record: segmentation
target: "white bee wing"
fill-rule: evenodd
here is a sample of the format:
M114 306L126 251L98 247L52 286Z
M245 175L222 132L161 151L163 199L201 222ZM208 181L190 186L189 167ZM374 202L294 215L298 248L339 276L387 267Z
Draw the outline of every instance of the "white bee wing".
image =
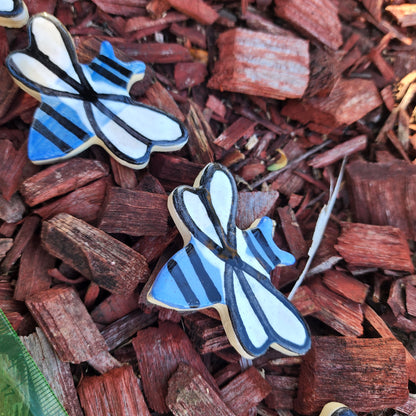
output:
M14 28L19 28L23 26L27 23L28 17L28 11L26 5L20 0L2 0L0 3L0 25L2 26Z
M29 40L29 46L24 50L11 53L7 59L6 64L13 77L24 86L26 91L36 96L40 94L52 94L62 92L77 93L81 80L82 72L76 56L74 44L70 35L62 24L54 17L45 13L36 15L30 19L28 26Z
M296 309L272 284L269 279L260 279L255 277L250 273L238 269L229 272L233 279L226 279L225 293L229 316L229 325L225 325L228 336L236 349L245 357L251 358L265 353L269 346L289 355L300 355L309 350L311 343L309 331L304 321Z
M216 246L217 250L225 247L229 242L235 247L235 221L237 198L237 190L232 176L225 168L218 164L208 164L195 181L195 187L181 186L175 189L171 195L169 209L174 220L186 243L192 234L198 240L211 247Z

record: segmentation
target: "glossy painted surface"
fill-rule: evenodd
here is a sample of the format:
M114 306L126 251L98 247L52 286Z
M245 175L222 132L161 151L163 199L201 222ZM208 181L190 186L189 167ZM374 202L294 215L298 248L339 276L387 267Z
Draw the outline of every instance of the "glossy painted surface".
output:
M345 405L341 403L337 402L329 402L323 407L321 412L319 416L358 416L355 412Z
M162 269L158 275L148 295L149 302L179 310L200 309L214 306L219 312L229 340L242 356L251 357L263 354L269 346L291 355L304 354L310 347L310 336L308 328L297 310L273 285L270 280L270 274L276 265L293 265L294 257L276 246L273 240L274 223L270 218L264 217L246 230L240 230L235 224L238 194L233 177L224 167L218 164L208 164L198 177L193 187L183 186L176 188L169 197L169 210L184 240L185 247L173 256Z
M20 0L1 0L0 5L0 26L3 26L13 28L18 28L24 26L27 22L29 17L27 8L25 4Z
M71 36L64 26L54 17L45 13L31 17L28 26L30 45L24 50L11 53L6 60L7 67L18 84L26 91L42 102L35 114L29 137L28 151L30 160L36 163L49 163L74 156L94 144L100 145L122 164L137 169L145 167L152 151L170 151L180 149L187 142L187 133L181 122L159 110L136 102L128 95L132 84L144 76L145 64L138 61L124 62L116 58L111 43L102 42L100 53L90 64L79 64Z

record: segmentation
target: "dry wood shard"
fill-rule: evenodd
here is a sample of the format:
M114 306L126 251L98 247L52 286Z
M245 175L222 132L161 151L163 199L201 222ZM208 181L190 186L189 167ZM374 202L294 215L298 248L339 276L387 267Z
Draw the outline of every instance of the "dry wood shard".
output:
M64 212L87 222L96 221L104 199L108 181L107 178L102 178L87 185L75 190L64 196L38 208L33 211L35 214L39 215L44 219L48 219L60 213Z
M29 242L22 253L20 264L19 271L14 293L14 299L24 301L29 296L40 291L46 290L50 287L52 279L48 274L48 270L54 267L56 259L46 252L41 246L39 236L35 235Z
M21 337L21 339L44 376L50 385L52 389L70 416L81 416L83 415L77 395L69 363L65 363L60 360L52 348L44 334L38 327L35 332L25 337Z
M293 409L293 403L296 395L297 385L297 378L293 377L276 375L267 375L266 380L271 384L272 390L270 394L266 397L265 402L269 408L274 409Z
M363 333L363 328L362 324L363 320L363 315L361 305L343 297L327 289L325 286L318 282L315 282L310 286L314 293L314 299L319 307L318 311L312 313L315 317L345 336L361 336Z
M124 367L114 369L100 376L90 377L83 378L78 388L79 397L86 416L107 415L130 416L134 415L141 416L151 416L147 407L141 391L139 387L139 381L135 375L131 366L122 366Z
M337 161L342 159L346 156L349 156L357 152L361 151L365 149L367 145L367 136L361 135L346 141L338 145L333 148L318 155L312 158L308 163L311 166L315 168L321 168L332 164Z
M306 89L309 78L309 61L308 42L299 38L279 36L239 28L230 30L221 34L218 39L219 57L214 69L212 78L208 81L208 87L218 89L279 99L301 97Z
M249 137L254 133L254 129L258 122L250 120L244 117L240 117L232 124L219 135L214 141L215 144L228 151L239 139L243 137Z
M33 206L50 199L64 194L74 190L88 183L107 175L109 171L107 166L98 161L88 159L74 158L69 161L50 166L37 174L25 180L20 187L20 191L26 202L29 206Z
M341 23L338 17L338 12L336 4L329 0L275 0L275 12L278 16L287 21L302 33L315 40L322 43L332 49L337 49L342 45L341 27Z
M8 140L0 140L0 191L5 199L9 200L17 190L20 182L24 167L28 161L26 147L23 144L19 150L15 150L13 144Z
M362 118L371 111L380 106L382 102L377 89L373 81L360 79L340 79L336 83L330 94L326 97L313 97L309 99L305 99L300 102L294 101L290 101L282 110L282 114L306 124L311 122L316 132L328 133L337 127L344 125L349 125Z
M186 0L167 0L169 4L177 10L186 15L205 25L211 25L217 20L219 16L217 12L203 0L194 0L190 1Z
M389 225L400 228L409 239L416 239L416 166L402 161L395 161L388 163L371 163L363 161L355 161L346 166L346 174L349 194L351 198L351 204L355 218L359 222L377 225Z
M129 247L102 231L70 215L62 213L43 223L41 237L43 245L53 255L59 258L83 275L105 289L113 293L125 294L131 293L136 287L138 283L146 281L149 275L149 271L147 263L141 255Z
M342 402L357 412L369 412L382 408L388 408L401 405L407 400L408 396L405 350L402 344L397 340L390 338L361 339L352 337L313 337L312 348L305 357L301 365L298 393L295 403L295 410L302 414L309 414L320 411L324 404L330 401Z
M190 415L197 416L237 416L224 402L218 394L196 369L184 363L180 363L177 370L169 381L169 387L166 401L169 408L175 416L186 416Z
M150 328L139 331L133 340L133 344L137 357L140 372L142 379L144 392L150 408L160 413L165 413L169 410L165 402L165 399L168 392L168 380L177 369L180 362L189 364L197 370L204 378L213 390L217 390L215 382L203 363L199 354L197 354L185 333L176 325L169 323L163 323L157 328Z
M108 233L119 233L128 234L134 236L140 236L147 235L152 236L163 235L167 233L168 217L167 200L167 196L159 194L141 191L124 189L117 187L109 187L100 215L99 228Z
M385 10L391 13L397 20L402 27L415 26L416 24L416 5L414 4L405 3L405 4L390 5L385 8Z
M248 416L251 408L255 407L270 393L272 389L268 381L265 380L254 366L251 367L236 377L229 383L221 389L221 396L224 401L236 415Z
M400 229L390 226L380 226L356 223L345 223L342 223L342 232L335 247L347 263L353 266L376 267L384 269L409 271L413 273L414 269L410 254L410 250L405 235Z
M35 319L45 334L60 359L65 362L79 363L87 360L108 349L104 339L101 335L91 318L86 308L73 287L57 286L55 287L38 293L31 296L26 299L26 304Z
M271 190L267 192L239 192L238 200L236 224L241 229L245 229L251 226L256 219L272 214L275 206L279 197L279 192Z

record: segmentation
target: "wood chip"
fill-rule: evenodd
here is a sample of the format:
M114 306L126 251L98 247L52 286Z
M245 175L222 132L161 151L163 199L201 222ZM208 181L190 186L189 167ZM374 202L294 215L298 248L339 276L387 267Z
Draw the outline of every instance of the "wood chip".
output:
M208 87L217 89L267 97L278 99L302 97L309 80L309 64L308 41L298 38L279 36L238 28L223 33L218 37L219 58L214 68L213 75L208 83Z
M267 375L266 380L271 384L272 390L270 394L266 397L265 402L268 407L272 409L293 409L293 403L296 396L297 384L297 378L295 377L275 375Z
M214 141L215 144L228 151L239 139L243 137L247 137L251 136L254 132L254 128L258 123L254 121L254 122L244 117L240 117L232 124L219 135Z
M35 235L32 238L26 246L22 254L20 264L17 282L15 288L14 299L24 301L29 296L38 292L49 289L52 279L47 271L55 266L55 259L42 248L39 236Z
M221 396L224 401L236 415L248 416L251 409L256 406L270 393L272 389L268 381L263 378L257 369L253 365L250 368L236 377L229 383L221 389Z
M4 274L8 273L10 269L20 257L24 249L31 239L35 232L39 224L39 217L33 215L25 218L23 223L21 227L14 240L13 246L7 253L1 264L0 268L0 272Z
M343 297L327 289L325 286L318 282L314 282L310 287L314 294L314 300L319 307L319 310L313 313L312 315L345 336L359 336L363 335L363 328L362 324L363 320L363 315L361 305Z
M107 166L98 161L88 159L74 158L73 159L48 167L37 174L25 180L20 187L20 191L26 203L30 206L34 206L40 203L69 192L81 187L86 184L107 175L109 171Z
M400 26L404 27L415 26L416 24L416 4L403 3L405 4L389 5L384 9L392 14L397 20Z
M415 185L416 167L403 161L395 161L388 163L371 163L363 161L355 161L346 166L346 175L349 193L351 197L351 205L356 220L363 223L379 225L389 225L400 228L405 234L408 239L416 239L416 230L412 225L416 219L416 210L415 199L416 189Z
M336 5L329 0L275 0L275 11L276 15L285 20L298 29L301 33L305 33L309 37L335 50L339 48L342 44L341 27L341 23L338 17L338 11Z
M208 73L206 67L203 63L197 62L193 62L189 63L179 63L175 65L175 69L174 73L175 83L178 90L186 89L187 88L191 88L200 84L204 81Z
M0 219L4 220L7 223L15 223L20 221L23 217L25 210L25 206L20 196L16 193L16 194L12 195L9 200L5 199L1 194L0 197Z
M150 104L174 116L181 121L185 121L185 117L172 97L166 89L158 82L154 82L151 87L146 90L146 97Z
M86 308L73 287L57 286L53 288L34 294L26 299L26 304L32 314L45 334L60 359L65 362L78 363L88 360L103 351L107 351L108 347L91 318Z
M193 0L192 2L185 0L167 0L172 7L184 14L194 19L200 23L204 25L211 25L217 20L219 16L217 12L203 0Z
M404 234L400 229L390 226L379 226L356 223L344 223L342 225L342 232L335 247L347 263L353 266L376 267L393 270L401 270L411 272L415 271L411 260L409 247Z
M159 194L141 191L124 189L117 187L108 187L106 198L101 208L99 224L99 228L108 233L119 233L128 234L134 236L140 236L147 235L152 236L163 235L167 233L168 217L167 200L167 196Z
M382 408L394 407L404 404L408 398L405 350L402 344L396 340L379 338L374 339L346 337L313 337L312 348L301 364L298 393L295 403L295 410L302 414L309 414L320 411L323 406L329 401L336 401L345 403L357 412L369 412ZM363 363L365 363L365 371L363 371Z
M127 366L129 365L114 369L100 376L88 377L83 378L77 390L86 416L95 416L100 414L104 414L124 416L138 415L143 416L151 416L147 407L141 391L139 387L139 381L135 375L131 366Z
M92 222L97 220L105 195L108 183L107 178L102 178L87 185L75 190L64 196L40 207L35 209L33 212L44 219L48 219L60 213L64 212L87 222Z
M230 347L230 342L229 342L222 324L218 319L214 319L202 313L194 313L184 317L184 322L186 326L188 334L193 344L199 353L203 355L206 354L220 351Z
M52 348L44 334L38 327L35 332L25 337L21 337L22 341L56 395L70 416L81 416L83 415L75 388L73 379L69 363L65 363L60 360Z
M150 408L160 413L165 413L169 410L165 402L165 399L168 393L168 380L177 369L178 365L182 362L191 365L205 378L212 389L215 384L214 380L205 367L200 357L193 348L191 343L184 332L176 325L168 323L160 324L159 328L150 328L139 331L133 341L133 346L136 352L145 395Z
M106 325L110 324L120 318L137 309L138 301L138 294L135 292L127 295L123 295L113 294L107 297L94 308L91 312L91 316L96 324Z
M196 369L184 363L180 363L177 370L169 381L169 388L166 400L169 408L175 416L185 416L189 415L198 416L235 416L235 413L223 402L218 394Z
M23 172L23 169L27 162L27 155L26 146L23 145L19 150L16 150L13 145L9 140L0 140L0 192L6 200L9 200L17 190L19 186Z
M254 191L256 192L239 192L236 222L237 226L241 229L246 229L250 227L255 220L264 216L268 216L272 214L279 197L279 192L271 190L267 192Z
M43 244L50 253L59 258L86 277L112 293L125 294L131 293L136 287L138 283L146 281L149 275L147 263L143 257L132 249L104 232L78 219L67 214L60 214L43 223L41 236Z
M288 206L284 207L280 207L277 209L280 219L280 223L291 253L294 255L297 260L307 255L308 250L308 246L303 236L302 231L297 221L294 213L292 209Z
M311 166L315 168L320 168L328 166L338 161L343 159L345 156L349 156L357 152L362 151L367 147L367 136L361 135L346 141L338 145L333 148L322 153L312 158L308 163Z
M141 16L133 17L127 20L125 28L126 32L139 31L146 29L176 22L180 22L188 19L183 14L175 12L169 12L164 16L160 18L156 19L146 16Z
M370 286L340 271L334 270L329 270L325 272L323 278L323 282L328 288L334 292L339 294L348 299L360 304L364 303Z
M328 133L338 126L349 125L362 118L371 111L380 106L382 102L377 89L373 81L361 79L340 79L335 85L328 97L314 97L300 102L292 101L285 105L282 111L283 115L300 121L305 124L313 121L315 131L319 131L324 133Z

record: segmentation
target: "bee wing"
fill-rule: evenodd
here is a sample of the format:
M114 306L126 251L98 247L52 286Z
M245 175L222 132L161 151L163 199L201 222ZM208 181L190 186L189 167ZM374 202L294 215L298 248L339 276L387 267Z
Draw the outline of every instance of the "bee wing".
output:
M171 151L179 149L186 143L188 137L185 126L173 117L158 110L133 101L130 97L125 97L118 95L101 98L93 103L86 102L87 115L97 136L101 141L103 146L121 163L136 169L145 167L149 161L150 153L154 151Z
M227 265L224 280L225 284L224 291L229 317L224 320L230 324L225 326L230 338L239 352L248 357L254 357L262 354L271 346L285 353L294 355L303 354L310 348L310 337L308 328L298 311L273 285L270 280L270 272L279 264L288 265L293 264L295 260L292 255L278 248L272 238L274 225L272 220L267 217L263 217L256 226L243 232L237 229L237 250L243 262L241 266L237 268Z
M269 279L255 278L251 273L247 273L241 270L230 270L234 278L225 280L225 294L229 317L229 325L225 327L228 336L235 348L244 356L250 358L258 356L266 352L267 348L270 346L288 355L296 355L305 354L311 346L311 340L308 327L297 310L273 285Z
M71 36L64 26L57 19L50 15L44 13L33 16L28 23L29 45L26 49L12 53L7 57L6 64L12 75L25 90L37 98L44 93L49 95L66 93L73 94L78 94L79 86L83 76L81 68L77 60L75 49Z
M55 97L46 96L44 100L36 111L29 135L28 150L29 159L33 162L39 164L52 162L58 159L69 157L84 150L88 145L88 140L95 135L79 117L79 112L72 109L71 106L66 104L69 99L63 101Z
M26 5L20 0L2 0L0 7L0 25L2 26L18 28L26 24L28 19L28 11Z
M186 243L192 235L198 240L209 246L220 248L226 243L235 248L235 220L237 204L237 192L234 180L230 173L221 164L209 163L202 171L194 183L194 187L180 186L173 191L169 199L169 206L170 212Z
M180 310L187 309L195 309L208 307L223 302L223 275L225 264L220 264L220 267L212 266L219 261L214 254L205 246L195 239L191 237L191 241L182 249L175 254L163 267L156 278L148 295L148 300L153 303L166 307Z

